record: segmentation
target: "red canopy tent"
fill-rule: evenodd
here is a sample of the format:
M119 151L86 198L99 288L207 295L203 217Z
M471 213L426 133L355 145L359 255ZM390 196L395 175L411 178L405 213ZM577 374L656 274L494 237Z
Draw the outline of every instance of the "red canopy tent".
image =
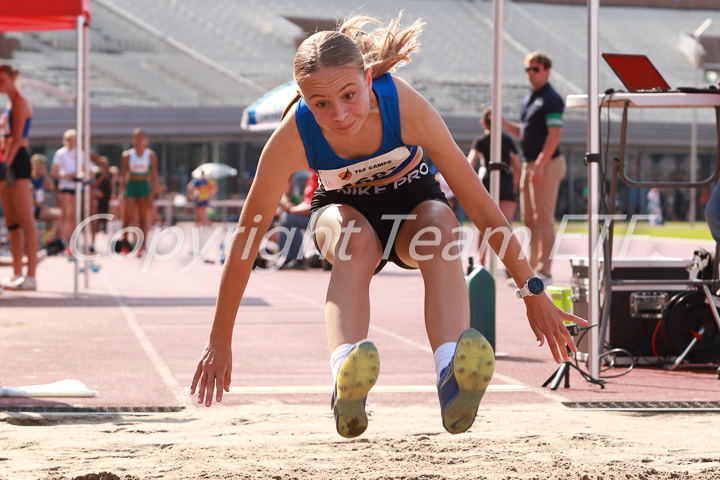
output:
M84 154L77 156L77 171L88 172L89 146L89 128L88 75L87 61L88 55L87 29L89 25L89 0L27 0L23 1L4 1L0 3L0 32L17 32L73 29L77 31L77 78L76 97L77 149ZM80 223L82 216L81 194L82 184L78 181L76 188L76 224ZM78 293L78 284L79 262L75 262L74 291ZM86 192L86 211L89 215L89 192ZM85 158L85 168L79 163ZM86 286L89 278L86 272ZM86 265L85 272L89 270Z
M17 32L26 31L60 30L73 29L77 28L77 17L82 15L86 19L85 23L89 23L89 0L27 0L23 2L1 2L6 4L0 6L0 30Z

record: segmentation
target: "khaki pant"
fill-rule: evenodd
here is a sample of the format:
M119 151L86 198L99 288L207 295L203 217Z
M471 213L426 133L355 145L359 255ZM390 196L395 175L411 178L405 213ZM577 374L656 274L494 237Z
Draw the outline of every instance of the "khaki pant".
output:
M566 173L567 168L566 159L562 154L544 163L544 177L541 185L534 185L529 181L528 166L533 164L523 163L520 182L520 202L521 216L523 221L530 231L530 253L529 262L535 272L540 272L549 276L551 272L551 254L555 240L554 222L559 186Z

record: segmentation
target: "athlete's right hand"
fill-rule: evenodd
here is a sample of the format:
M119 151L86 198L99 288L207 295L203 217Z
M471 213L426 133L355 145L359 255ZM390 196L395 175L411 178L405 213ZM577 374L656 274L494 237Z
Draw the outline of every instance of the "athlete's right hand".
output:
M212 403L214 392L216 392L216 401L221 402L223 395L223 391L228 392L230 387L232 367L232 350L230 344L225 345L210 340L207 344L197 366L190 389L190 394L194 396L197 386L198 399L198 403L205 403L206 407L210 407Z

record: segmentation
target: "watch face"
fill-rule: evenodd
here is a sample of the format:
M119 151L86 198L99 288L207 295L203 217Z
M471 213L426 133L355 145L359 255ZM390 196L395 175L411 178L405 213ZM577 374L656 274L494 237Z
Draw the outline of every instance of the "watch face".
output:
M544 283L540 278L536 277L532 277L528 280L527 285L528 289L532 295L538 295L542 293L544 289Z

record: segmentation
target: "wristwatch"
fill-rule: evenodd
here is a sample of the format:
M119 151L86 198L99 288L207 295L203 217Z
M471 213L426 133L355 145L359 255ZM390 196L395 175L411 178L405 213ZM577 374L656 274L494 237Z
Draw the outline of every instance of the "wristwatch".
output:
M536 296L542 294L545 288L543 281L537 276L533 276L528 279L523 287L516 290L516 296L519 298L523 298L529 296Z

